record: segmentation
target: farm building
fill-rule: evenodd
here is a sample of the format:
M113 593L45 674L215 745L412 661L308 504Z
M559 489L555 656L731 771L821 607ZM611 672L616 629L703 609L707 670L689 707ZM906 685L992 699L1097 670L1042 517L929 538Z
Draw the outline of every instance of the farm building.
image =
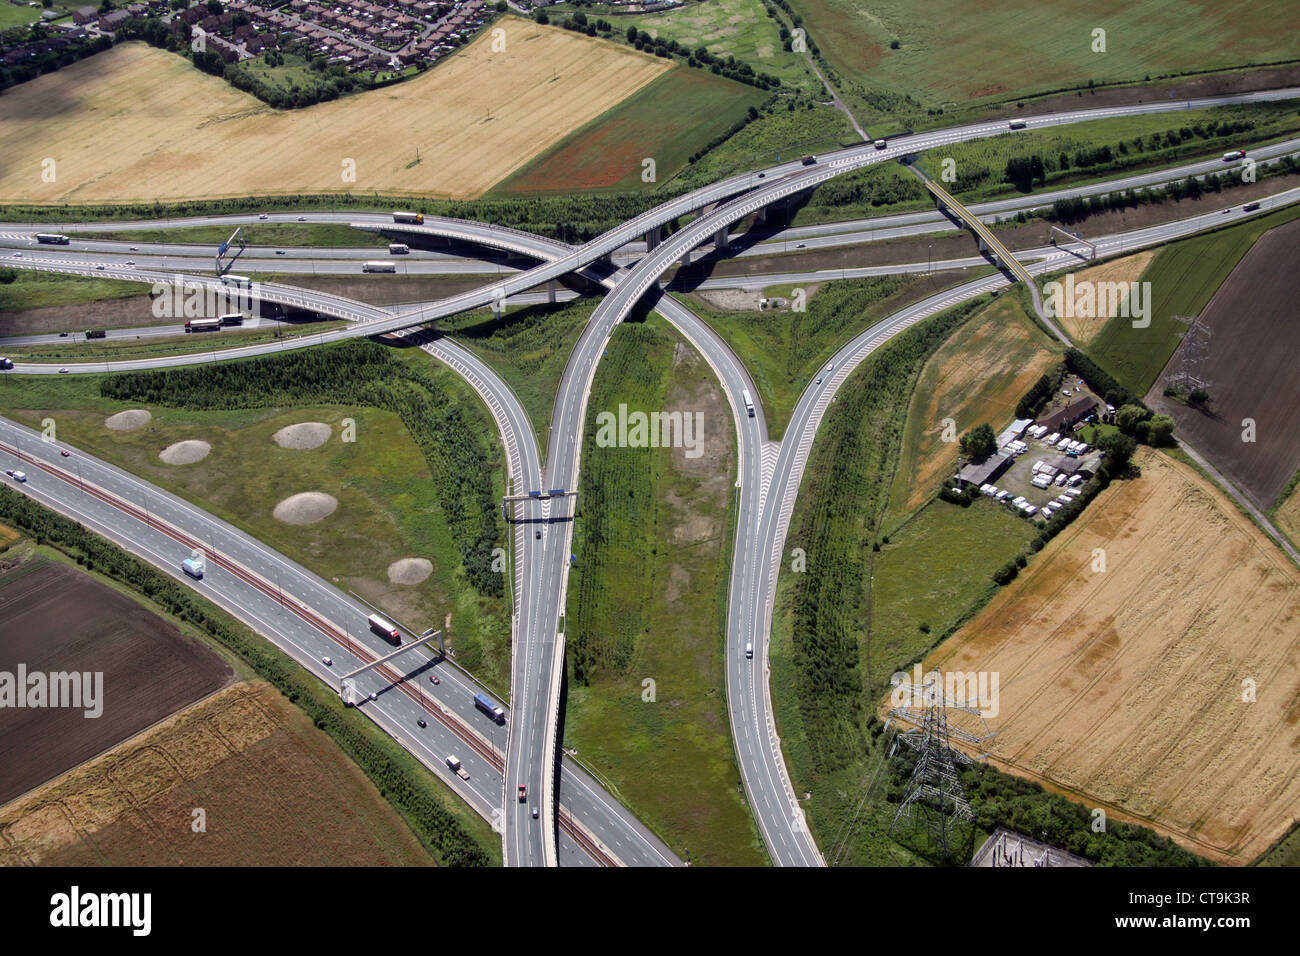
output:
M960 470L957 476L958 481L964 484L979 486L993 481L1005 471L1009 463L1013 460L1012 456L1004 454L994 454L982 462L969 464Z
M1001 433L997 436L996 443L996 447L1001 448L1013 441L1020 438L1032 423L1032 419L1017 419Z
M1038 426L1044 426L1050 431L1058 431L1073 424L1091 413L1100 404L1094 396L1087 395L1037 421Z

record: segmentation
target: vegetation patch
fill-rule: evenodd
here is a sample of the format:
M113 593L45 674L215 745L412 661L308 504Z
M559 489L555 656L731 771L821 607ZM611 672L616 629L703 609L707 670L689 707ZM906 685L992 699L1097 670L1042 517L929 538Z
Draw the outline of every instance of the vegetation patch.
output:
M757 865L766 859L739 786L725 703L724 632L734 507L735 435L728 404L706 364L664 321L655 318L618 325L597 371L588 410L581 477L581 509L574 528L576 563L571 571L566 629L571 675L565 719L565 739L635 813L691 863ZM630 411L699 413L704 426L698 456L690 448L602 447L596 443L597 417L622 405Z

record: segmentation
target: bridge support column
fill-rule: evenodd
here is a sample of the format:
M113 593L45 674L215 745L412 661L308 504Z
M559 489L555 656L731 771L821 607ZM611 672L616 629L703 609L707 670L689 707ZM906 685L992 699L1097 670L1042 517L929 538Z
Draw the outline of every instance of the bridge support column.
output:
M987 252L989 247L985 239L976 232L976 237L978 241L978 248L981 253Z
M645 239L647 252L654 251L662 241L663 237L662 225L649 231L645 235Z
M682 267L686 267L690 265L691 261L691 250L684 251L679 261L679 265Z
M714 236L714 248L719 250L728 248L729 242L729 231L727 227L723 227L717 231Z
M754 219L755 224L761 224L766 222L769 206L761 206L755 214Z
M553 305L556 301L556 281L553 279L547 282L547 302Z

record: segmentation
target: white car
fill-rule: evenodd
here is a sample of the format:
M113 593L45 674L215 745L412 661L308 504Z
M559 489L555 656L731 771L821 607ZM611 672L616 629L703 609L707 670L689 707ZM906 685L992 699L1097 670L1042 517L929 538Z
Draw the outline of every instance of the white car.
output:
M259 215L259 220L263 220L264 221L269 219L269 215L264 213Z
M16 251L12 256L18 258L23 256L23 253L20 251Z
M130 246L129 249L130 252L135 252L139 251L139 248L135 246Z
M126 260L125 265L133 267L137 264L134 260Z
M106 266L102 263L96 265L96 269L99 270L105 270Z
M10 473L15 480L20 483L24 483L28 480L26 474L20 470L15 470Z
M369 699L372 701L377 701L377 692L372 691L369 695Z
M326 656L321 659L323 664L327 666L332 666L333 662L331 657Z
M69 369L66 367L62 367L58 370L60 374L64 374L69 373Z

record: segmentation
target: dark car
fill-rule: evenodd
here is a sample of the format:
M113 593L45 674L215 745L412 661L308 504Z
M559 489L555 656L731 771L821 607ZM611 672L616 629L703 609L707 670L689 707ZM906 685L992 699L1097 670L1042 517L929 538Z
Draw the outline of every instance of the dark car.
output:
M542 535L541 530L536 530L535 535L536 539L541 539Z
M440 678L435 675L430 677L430 682L435 685L440 685Z
M417 719L417 725L421 728L426 728L428 723L423 719Z
M518 798L519 802L526 802L526 787L523 783L518 786Z

